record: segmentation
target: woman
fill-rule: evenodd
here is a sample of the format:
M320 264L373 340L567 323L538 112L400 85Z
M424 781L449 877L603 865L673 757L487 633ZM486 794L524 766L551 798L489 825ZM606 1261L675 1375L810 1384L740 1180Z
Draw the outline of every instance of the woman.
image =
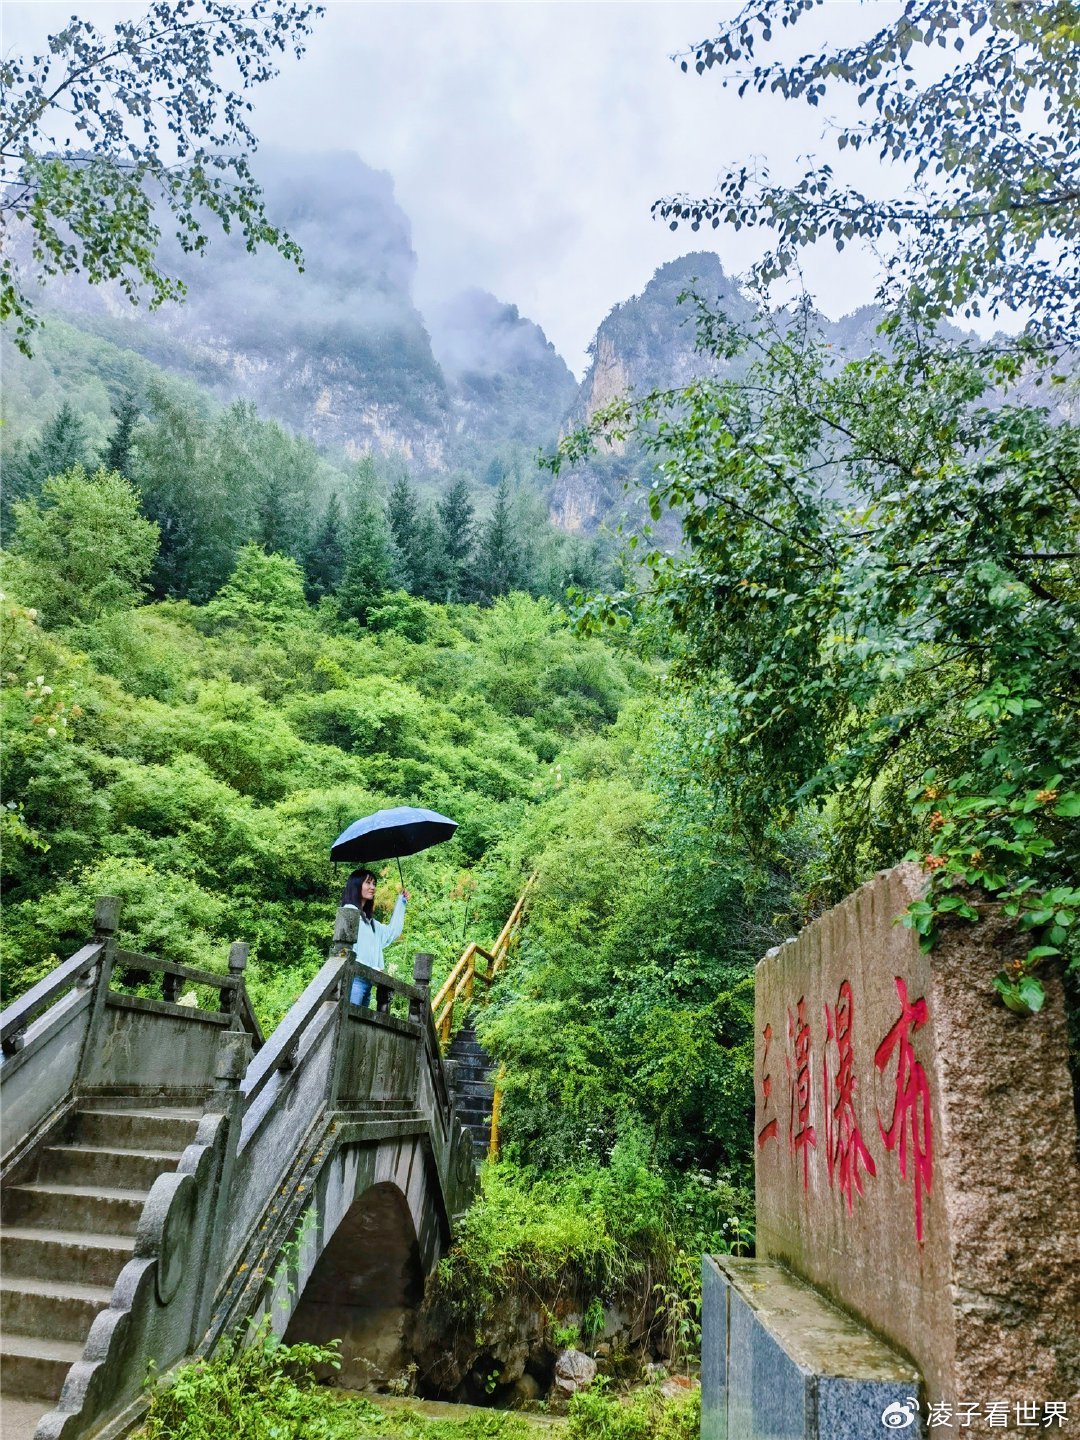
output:
M358 938L353 948L357 961L371 968L381 970L385 969L383 949L399 938L404 927L405 907L410 894L403 889L399 892L389 923L384 924L374 919L373 909L377 878L370 870L360 869L351 874L344 888L340 903L342 907L353 907L359 911ZM356 976L350 990L350 1002L360 1007L368 1007L372 983Z

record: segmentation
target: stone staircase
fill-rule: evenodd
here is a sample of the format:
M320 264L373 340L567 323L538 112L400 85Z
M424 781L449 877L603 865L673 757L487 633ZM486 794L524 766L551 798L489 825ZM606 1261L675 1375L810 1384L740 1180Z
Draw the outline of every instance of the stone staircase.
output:
M149 1190L160 1173L176 1170L185 1146L194 1138L202 1111L175 1107L137 1108L133 1101L130 1108L80 1108L70 1117L62 1136L39 1152L35 1171L4 1187L0 1239L0 1392L3 1396L0 1427L4 1440L21 1440L32 1435L38 1419L55 1405L70 1366L80 1358L93 1320L108 1305L120 1271L133 1254L135 1232Z
M494 1062L477 1040L471 1014L466 1015L452 1042L447 1057L450 1073L450 1087L454 1097L458 1119L469 1132L477 1161L485 1157L489 1147L494 1088L491 1078Z

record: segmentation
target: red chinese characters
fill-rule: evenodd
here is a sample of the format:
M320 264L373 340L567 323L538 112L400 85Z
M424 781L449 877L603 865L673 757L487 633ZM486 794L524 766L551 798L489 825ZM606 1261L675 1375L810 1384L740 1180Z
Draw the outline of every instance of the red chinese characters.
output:
M796 1157L802 1153L804 1190L809 1190L809 1152L811 1147L816 1148L816 1131L808 1122L811 1102L811 1032L806 1017L805 997L799 997L796 1016L788 1010L788 1038L794 1041L795 1063L795 1082L790 1084L790 1060L789 1075L791 1121L790 1133L792 1150Z
M760 1151L770 1139L779 1141L779 1122L775 1115L770 1119L766 1118L772 1105L771 1095L772 1091L772 1078L766 1067L768 1063L768 1054L773 1034L771 1024L766 1024L763 1030L764 1046L761 1065L762 1117L764 1123L757 1136L757 1146Z
M836 1043L837 1067L833 1080L834 1095L830 1093L828 1054L823 1058L822 1066L825 1106L825 1144L830 1186L837 1183L846 1200L848 1213L853 1211L853 1189L863 1194L861 1169L871 1176L876 1175L876 1167L862 1136L854 1105L855 1078L852 1046L853 998L850 983L846 979L840 985L835 1007L824 1006L828 1042Z
M923 1196L930 1193L932 1181L932 1135L929 1084L923 1066L916 1060L911 1037L929 1018L925 998L909 1002L906 982L900 977L894 977L901 1008L901 1015L875 1051L875 1066L883 1077L896 1051L896 1074L892 1116L888 1128L883 1124L879 1109L878 1122L883 1142L890 1153L899 1150L900 1176L906 1180L908 1173L908 1152L910 1147L913 1172L916 1234L919 1242L923 1241Z

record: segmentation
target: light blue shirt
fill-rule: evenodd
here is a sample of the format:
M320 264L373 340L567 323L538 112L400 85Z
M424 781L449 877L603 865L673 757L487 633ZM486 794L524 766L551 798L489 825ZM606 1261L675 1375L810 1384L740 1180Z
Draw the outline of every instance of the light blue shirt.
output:
M353 949L357 961L376 970L385 970L383 950L398 939L403 931L406 904L405 897L399 893L388 923L384 924L374 919L369 922L361 910L359 918L358 937ZM359 908L350 906L344 908Z

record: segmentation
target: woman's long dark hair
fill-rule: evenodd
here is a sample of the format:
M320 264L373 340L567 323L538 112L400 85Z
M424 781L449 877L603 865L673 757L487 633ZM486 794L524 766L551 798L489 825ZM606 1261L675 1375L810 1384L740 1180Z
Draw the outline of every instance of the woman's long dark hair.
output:
M363 883L367 878L377 882L377 878L372 871L365 869L358 869L349 876L341 896L340 906L354 905L360 912L363 917L369 921L373 919L373 899L365 902L361 889Z

